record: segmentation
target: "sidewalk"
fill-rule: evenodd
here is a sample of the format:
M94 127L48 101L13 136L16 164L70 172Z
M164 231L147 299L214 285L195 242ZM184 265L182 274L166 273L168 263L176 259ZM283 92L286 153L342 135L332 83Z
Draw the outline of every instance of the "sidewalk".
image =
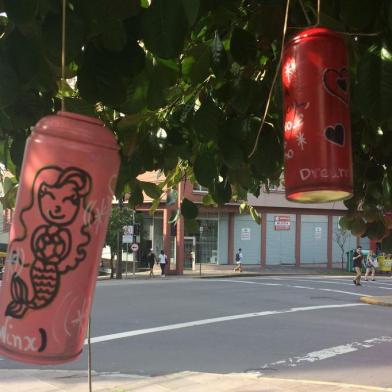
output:
M371 297L367 296L362 296L364 297L360 297L360 301L365 303L375 305L392 306L392 296L375 296Z
M287 275L289 276L302 275L341 276L352 276L352 273L349 273L339 268L330 269L319 267L307 267L285 266L267 266L262 268L253 265L245 266L243 272L233 272L234 265L203 265L202 263L201 275L199 265L197 265L195 270L187 269L184 270L183 275L174 275L170 274L166 275L166 278L216 278L239 277L268 276L282 276ZM149 271L141 271L134 274L131 272L123 273L123 278L132 279L152 279L149 275ZM99 276L98 280L108 280L110 276ZM160 273L157 269L157 271L153 278L160 278Z
M244 373L220 374L189 372L181 372L173 374L155 377L145 377L117 374L93 374L92 381L92 388L94 392L102 391L121 392L135 391L140 392L166 392L170 391L203 392L224 392L308 392L312 391L323 392L362 392L369 391L392 392L392 388L386 388L330 382L273 378ZM14 370L0 370L0 391L5 392L58 392L62 391L73 392L88 391L87 373L79 371Z

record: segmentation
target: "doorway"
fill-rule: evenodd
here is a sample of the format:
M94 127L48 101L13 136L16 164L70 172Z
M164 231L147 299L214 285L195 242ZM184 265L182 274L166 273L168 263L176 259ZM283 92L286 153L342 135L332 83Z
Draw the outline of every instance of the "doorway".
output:
M184 237L184 269L194 269L195 265L195 253L196 241L196 237L192 236L194 237Z

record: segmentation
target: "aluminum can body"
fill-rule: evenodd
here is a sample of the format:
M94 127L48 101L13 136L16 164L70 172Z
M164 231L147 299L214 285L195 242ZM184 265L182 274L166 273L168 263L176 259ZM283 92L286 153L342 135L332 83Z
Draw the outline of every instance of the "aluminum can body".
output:
M336 33L325 28L318 27L304 30L288 42L285 48L282 65L282 78L284 109L284 151L286 196L289 200L301 202L322 202L346 199L352 196L353 188L351 133L349 102L349 81L347 51L343 38Z
M23 362L38 364L54 364L67 362L76 359L82 351L108 222L120 162L117 143L112 133L101 121L94 118L66 112L60 112L55 115L44 117L34 127L26 145L15 210L11 226L8 248L0 295L0 354Z

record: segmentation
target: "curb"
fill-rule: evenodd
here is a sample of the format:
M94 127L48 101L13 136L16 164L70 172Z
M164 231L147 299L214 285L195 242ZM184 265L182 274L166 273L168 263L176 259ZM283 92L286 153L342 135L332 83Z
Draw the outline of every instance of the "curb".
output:
M373 305L392 306L392 296L381 296L377 297L363 296L364 297L360 297L360 301L365 303Z

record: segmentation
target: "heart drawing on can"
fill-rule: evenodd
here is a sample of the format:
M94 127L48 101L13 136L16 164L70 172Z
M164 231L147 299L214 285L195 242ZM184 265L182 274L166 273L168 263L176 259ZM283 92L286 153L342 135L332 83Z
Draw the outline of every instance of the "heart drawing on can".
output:
M325 128L325 136L328 141L332 143L342 147L344 146L345 138L345 132L344 128L342 124L334 124L336 125L331 125Z
M349 76L347 68L342 68L339 70L332 68L326 68L323 73L323 83L324 87L328 93L334 96L340 100L346 105L348 104L349 96L348 90L349 88L349 80L348 76Z

